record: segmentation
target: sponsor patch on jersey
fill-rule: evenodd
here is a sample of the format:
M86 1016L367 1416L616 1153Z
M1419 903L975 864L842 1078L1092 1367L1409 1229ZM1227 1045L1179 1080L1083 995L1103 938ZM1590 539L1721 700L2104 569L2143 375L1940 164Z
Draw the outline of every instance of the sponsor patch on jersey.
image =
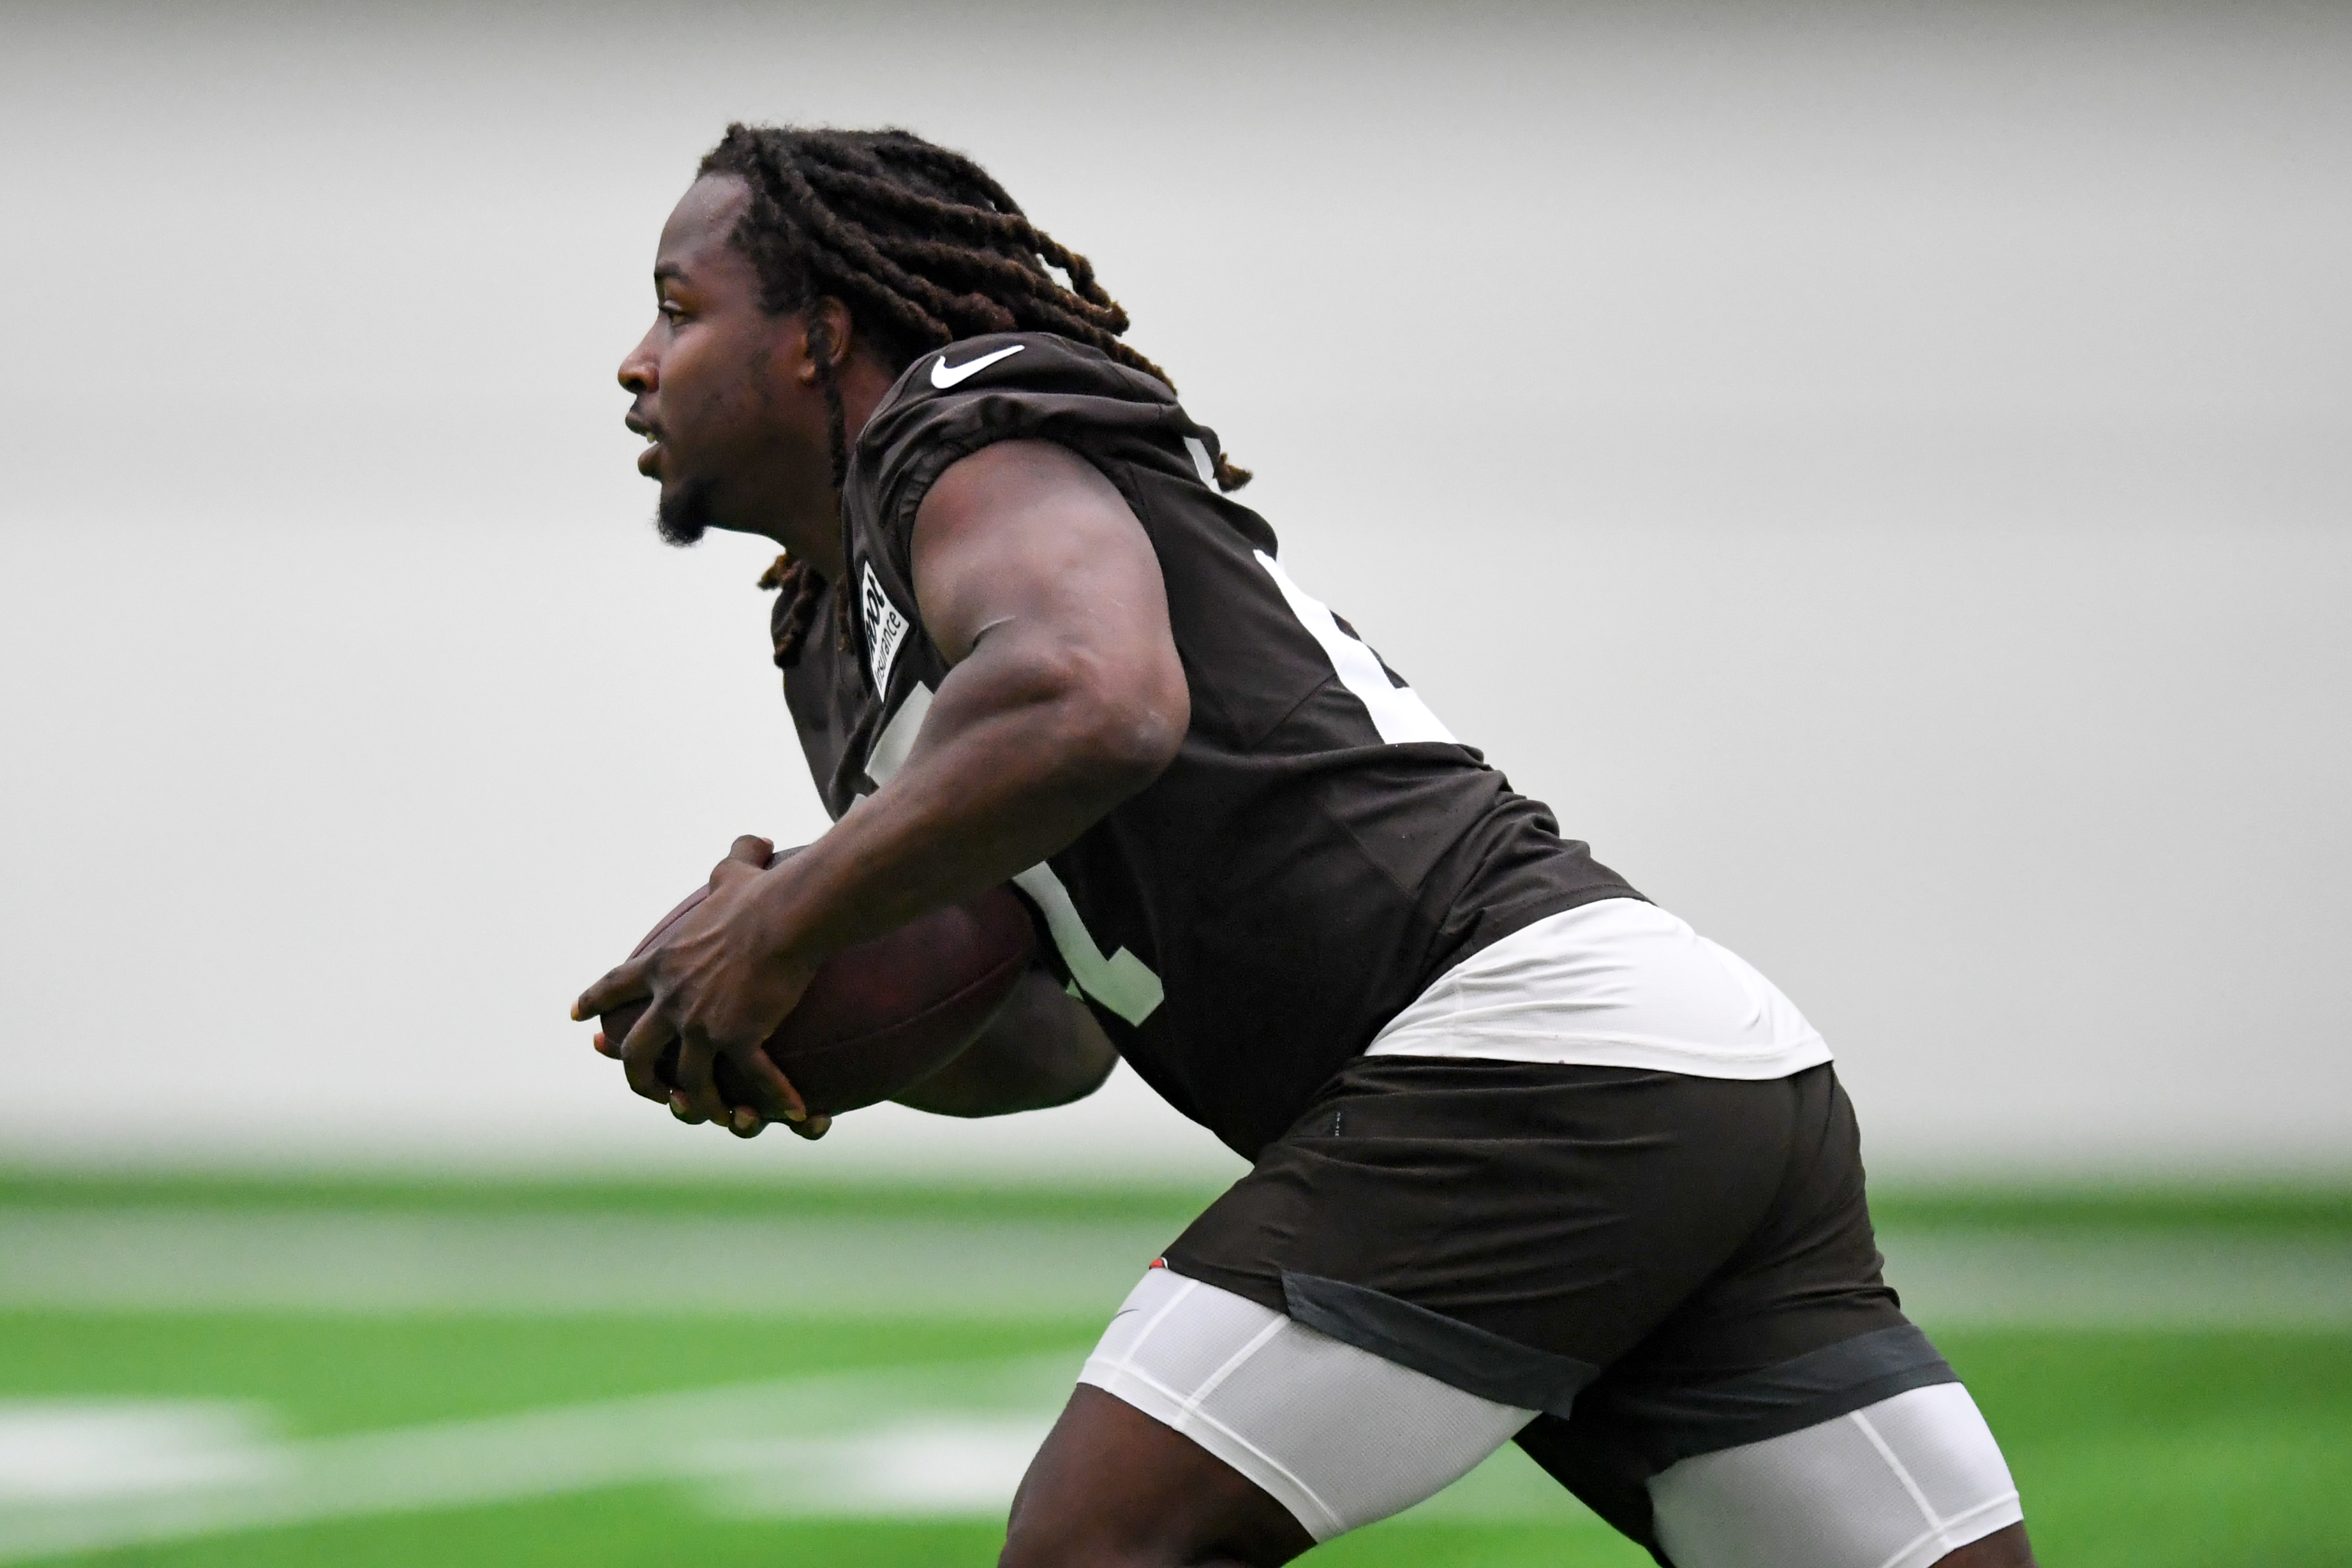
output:
M890 672L911 623L883 590L869 562L864 566L861 598L863 621L873 686L877 695L887 694Z

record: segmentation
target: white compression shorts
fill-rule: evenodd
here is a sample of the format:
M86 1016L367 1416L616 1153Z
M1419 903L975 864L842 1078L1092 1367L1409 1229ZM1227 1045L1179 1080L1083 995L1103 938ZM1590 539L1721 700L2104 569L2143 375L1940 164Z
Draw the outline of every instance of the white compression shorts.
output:
M1276 1498L1318 1542L1389 1516L1434 1495L1510 1440L1537 1413L1489 1401L1317 1332L1243 1297L1155 1267L1128 1297L1079 1376L1188 1437ZM2022 1519L2017 1492L1997 1444L1964 1386L1948 1382L1915 1388L1797 1432L1682 1459L1649 1480L1655 1534L1678 1568L1927 1568L1949 1552Z

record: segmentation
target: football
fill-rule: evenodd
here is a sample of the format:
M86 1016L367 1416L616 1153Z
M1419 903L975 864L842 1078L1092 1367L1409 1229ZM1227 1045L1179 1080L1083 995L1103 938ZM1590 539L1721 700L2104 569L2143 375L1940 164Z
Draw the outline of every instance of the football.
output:
M1004 1004L1034 955L1035 936L1028 906L1007 887L1000 885L963 903L940 907L892 932L833 955L821 965L803 998L765 1043L764 1051L798 1089L812 1113L835 1114L881 1102L919 1082L964 1050ZM646 1009L636 1000L602 1015L603 1030L614 1052ZM662 919L631 955L643 954L709 894L708 885L697 890ZM721 1058L713 1072L717 1088L730 1105L749 1098L730 1063ZM673 1040L659 1065L662 1081L671 1082L677 1048Z

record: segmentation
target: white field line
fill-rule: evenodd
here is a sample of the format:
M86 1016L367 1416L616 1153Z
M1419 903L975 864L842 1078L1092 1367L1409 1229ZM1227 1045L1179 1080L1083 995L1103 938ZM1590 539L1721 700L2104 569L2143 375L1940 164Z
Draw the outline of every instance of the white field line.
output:
M738 1519L958 1517L1000 1519L1069 1385L1073 1367L1057 1357L854 1374L607 1402L295 1443L262 1441L247 1411L195 1404L0 1406L0 1466L6 1465L6 1435L110 1437L113 1448L33 1467L12 1490L0 1473L0 1563L65 1557L240 1531L543 1498L648 1481L687 1484L709 1511ZM1417 1511L1429 1517L1523 1517L1598 1527L1595 1520L1514 1448L1508 1447Z
M758 1494L757 1479L781 1462L808 1465L811 1481L834 1485L835 1496L803 1491L796 1512L1001 1511L1003 1500L981 1508L1003 1476L1016 1478L1072 1385L1074 1360L1058 1357L908 1367L633 1398L278 1445L231 1443L215 1452L186 1452L160 1482L152 1453L111 1491L100 1477L71 1478L47 1500L23 1494L0 1504L0 1563L93 1552L232 1531L551 1496L664 1479ZM919 1465L946 1459L939 1487L925 1492Z
M16 1206L0 1208L0 1307L81 1311L297 1311L389 1317L470 1312L547 1316L671 1313L735 1315L835 1314L877 1319L1107 1317L1169 1237L1156 1225L556 1216ZM2182 1233L2068 1235L2053 1232L1884 1232L1889 1276L1916 1316L1929 1326L2352 1327L2352 1243L2339 1239ZM724 1267L680 1267L686 1260L724 1260Z

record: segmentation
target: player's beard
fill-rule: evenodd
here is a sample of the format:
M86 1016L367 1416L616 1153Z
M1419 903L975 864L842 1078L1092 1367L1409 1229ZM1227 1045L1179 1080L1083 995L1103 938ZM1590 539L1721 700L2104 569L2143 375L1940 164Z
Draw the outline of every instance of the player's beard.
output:
M662 494L653 523L663 541L681 549L697 544L713 524L709 486L705 483L689 481Z

